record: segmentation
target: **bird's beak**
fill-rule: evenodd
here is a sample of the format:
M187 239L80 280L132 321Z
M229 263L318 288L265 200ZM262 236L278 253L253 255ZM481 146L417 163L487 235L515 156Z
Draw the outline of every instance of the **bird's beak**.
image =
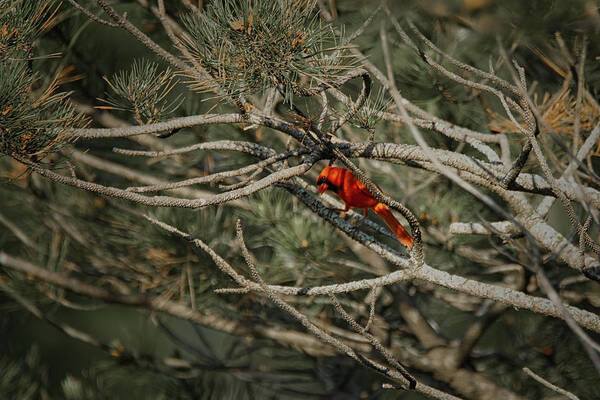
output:
M322 195L328 189L328 185L327 183L323 183L319 185L318 188L319 195Z

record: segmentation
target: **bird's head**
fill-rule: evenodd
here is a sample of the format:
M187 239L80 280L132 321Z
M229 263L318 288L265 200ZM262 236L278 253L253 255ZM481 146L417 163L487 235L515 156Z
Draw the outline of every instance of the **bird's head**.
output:
M318 191L320 195L327 191L329 187L329 181L328 176L331 169L331 167L330 166L326 166L322 171L319 176L317 182L318 187Z

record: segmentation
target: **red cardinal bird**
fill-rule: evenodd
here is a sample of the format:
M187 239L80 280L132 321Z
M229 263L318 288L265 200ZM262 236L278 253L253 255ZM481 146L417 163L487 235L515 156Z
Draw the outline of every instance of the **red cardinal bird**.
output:
M335 192L342 200L345 204L344 211L348 211L351 207L364 209L364 216L367 215L368 209L372 209L376 213L385 220L386 223L401 243L409 249L412 249L413 243L413 239L393 215L386 205L378 201L361 181L349 170L345 168L326 166L320 174L317 182L319 194L322 194L329 189Z

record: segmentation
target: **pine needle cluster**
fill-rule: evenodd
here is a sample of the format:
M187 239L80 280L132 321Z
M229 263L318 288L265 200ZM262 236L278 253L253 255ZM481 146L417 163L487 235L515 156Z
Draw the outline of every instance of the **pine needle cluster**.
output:
M24 357L18 360L12 359L6 355L0 356L0 392L6 398L26 400L32 400L42 398L48 398L47 384L48 382L48 368L40 363L40 353L38 347L33 345Z
M385 90L380 89L376 95L370 94L370 97L366 101L364 106L360 108L356 114L353 114L349 121L355 127L369 130L374 128L374 127L382 118L382 113L386 111L391 106L392 102L389 98L386 97ZM346 113L349 109L349 107L345 107Z
M160 72L158 64L143 59L135 60L130 70L117 72L111 80L104 78L113 92L104 99L100 99L111 106L101 107L131 112L139 123L150 123L159 121L169 115L177 109L181 103L181 95L172 100L169 99L169 95L176 83L174 75L169 68Z
M307 84L329 81L344 69L341 52L331 53L338 49L334 32L331 27L323 25L314 11L315 2L311 0L251 0L229 1L220 0L211 3L204 12L190 14L183 18L183 22L192 37L187 44L192 54L210 73L214 81L232 97L260 92L270 87L279 87L289 101L293 93L303 95ZM201 91L206 90L212 82L197 82L196 87Z
M67 140L66 129L80 125L83 119L75 113L68 101L68 93L56 92L61 81L57 78L44 88L40 88L39 76L32 69L34 43L40 33L53 25L56 8L53 1L36 2L21 0L0 0L0 152L14 157L41 158L48 153L54 151Z

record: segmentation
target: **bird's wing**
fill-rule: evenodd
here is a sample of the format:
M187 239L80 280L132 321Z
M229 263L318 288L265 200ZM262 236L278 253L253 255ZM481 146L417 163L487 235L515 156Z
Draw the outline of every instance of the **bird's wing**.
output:
M373 195L371 192L360 180L356 179L357 183L357 186L360 191L366 195L370 196L374 196ZM386 193L376 184L375 185L382 193Z

